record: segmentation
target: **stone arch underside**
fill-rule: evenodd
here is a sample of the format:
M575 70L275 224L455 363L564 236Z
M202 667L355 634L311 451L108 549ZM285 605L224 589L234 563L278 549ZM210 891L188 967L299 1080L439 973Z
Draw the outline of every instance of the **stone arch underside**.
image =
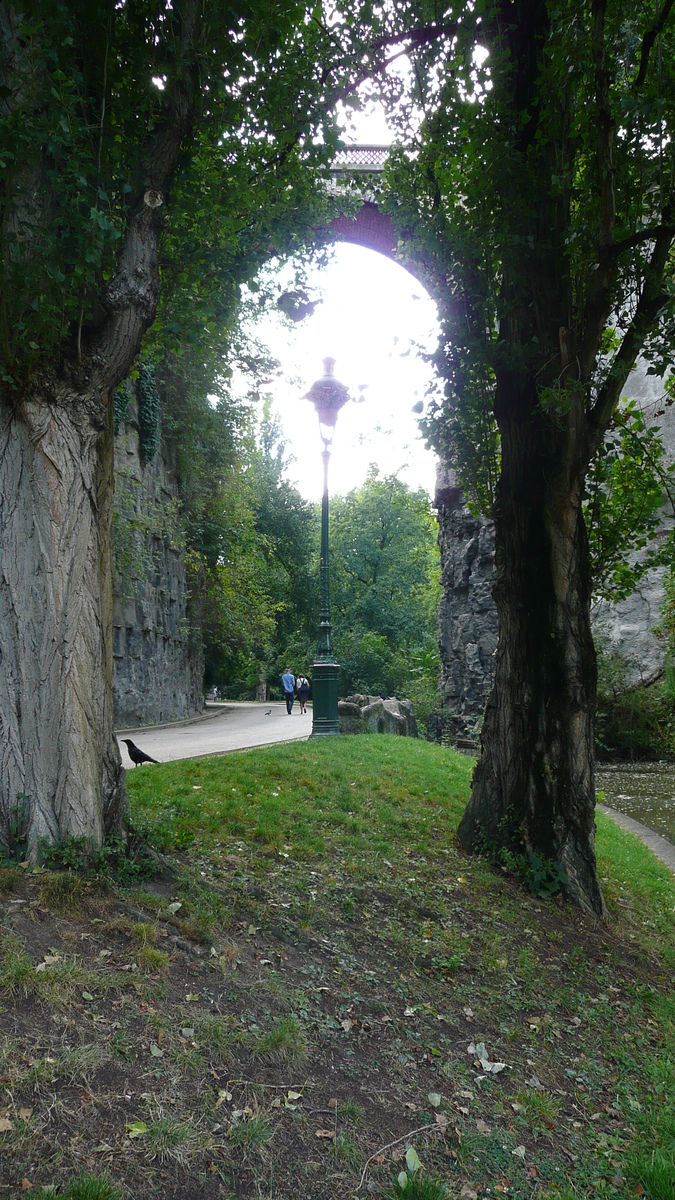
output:
M328 231L332 240L341 241L361 246L379 253L400 265L422 285L432 295L427 272L422 263L409 259L402 248L402 239L392 219L380 210L376 204L370 201L364 201L355 216L340 215L332 220L328 226Z

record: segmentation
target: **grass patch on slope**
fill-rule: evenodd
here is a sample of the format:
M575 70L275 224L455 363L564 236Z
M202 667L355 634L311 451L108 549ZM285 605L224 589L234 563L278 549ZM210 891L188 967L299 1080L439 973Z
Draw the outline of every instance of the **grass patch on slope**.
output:
M388 855L412 850L426 852L441 834L451 836L467 801L473 762L467 758L417 740L379 736L348 738L280 745L218 757L189 760L163 765L160 771L140 771L127 777L135 824L146 831L157 848L166 851L238 842L257 845L268 851L287 852L290 843L295 857L323 860L335 851Z
M560 900L532 896L522 884L461 853L454 834L470 790L471 760L423 742L377 736L294 744L147 768L128 777L133 819L173 861L163 878L105 896L85 887L78 908L45 912L44 875L21 874L0 910L9 924L0 1007L5 1036L0 1035L0 1146L5 1176L18 1195L44 1185L116 1188L122 1196L212 1200L333 1200L405 1197L537 1200L662 1200L675 1194L675 1036L672 982L675 947L675 880L635 838L598 818L598 863L612 918L608 926L591 920ZM82 974L54 993L64 963ZM506 1064L495 1074L480 1062Z

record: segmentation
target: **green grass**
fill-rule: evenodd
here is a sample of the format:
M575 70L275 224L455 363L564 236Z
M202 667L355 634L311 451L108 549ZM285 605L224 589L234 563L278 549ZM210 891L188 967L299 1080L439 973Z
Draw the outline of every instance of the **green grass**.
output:
M86 1173L73 1179L62 1189L46 1188L41 1187L30 1193L37 1200L45 1200L58 1195L59 1200L120 1200L121 1196L120 1190L111 1182L107 1175L97 1176Z
M51 872L45 875L40 887L40 903L54 912L66 914L79 911L83 897L84 885L81 876L71 871Z
M134 822L148 833L153 844L166 852L201 845L214 849L241 840L283 854L314 860L330 856L335 849L362 852L365 845L374 854L399 856L413 845L418 853L432 850L439 830L451 835L466 804L473 764L470 760L419 740L379 737L344 738L337 746L318 743L283 745L223 756L165 764L158 771L131 773L128 782Z
M2 1135L19 1186L29 1160L44 1161L41 1107L66 1086L61 1157L36 1177L44 1182L71 1180L101 1140L115 1146L114 1160L93 1159L113 1172L123 1195L167 1194L188 1167L196 1190L223 1182L226 1196L239 1192L246 1174L257 1195L335 1200L356 1194L361 1174L377 1147L419 1125L422 1167L399 1188L406 1143L367 1165L366 1185L388 1200L436 1200L501 1180L513 1200L589 1198L661 1200L675 1196L675 880L636 839L599 816L597 840L599 871L612 917L608 926L587 919L559 898L533 897L522 882L460 853L454 834L469 793L472 762L448 750L403 738L367 737L283 746L162 766L129 775L133 820L174 858L168 889L125 892L131 916L84 897L79 919L28 922L0 948L0 977L7 1012L30 1010L37 1031L29 1048L24 1037L0 1044L7 1107L15 1127ZM123 1143L101 1133L91 1095L104 1097L111 1069L123 1073L129 1093L147 1103L119 1117L146 1125ZM484 1079L466 1051L471 1039L486 1041L488 1055L509 1065L495 1080ZM21 874L15 885L30 902L45 877ZM165 974L153 984L146 971L123 972L129 959ZM21 1104L36 1108L28 1123L16 1118ZM190 937L205 944L201 956L185 944ZM73 1200L114 1200L85 1191ZM165 1057L155 1060L147 1046L158 1042ZM436 1112L427 1098L441 1092L443 1105ZM448 1130L439 1138L438 1117L447 1116ZM47 946L51 961L38 974Z

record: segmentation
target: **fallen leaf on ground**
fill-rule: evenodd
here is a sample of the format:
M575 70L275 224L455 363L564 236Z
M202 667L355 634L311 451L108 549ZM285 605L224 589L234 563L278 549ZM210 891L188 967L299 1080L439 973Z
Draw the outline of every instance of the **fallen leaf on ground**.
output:
M7 1118L3 1117L0 1120L0 1132L9 1131L13 1129L13 1122Z
M476 1126L479 1132L483 1134L489 1134L490 1130L488 1124L481 1118L476 1119Z
M345 1018L339 1023L345 1032L351 1032L353 1025L351 1018Z
M141 1121L137 1121L130 1124L127 1128L128 1136L132 1138L140 1137L146 1133L148 1128L146 1123Z
M32 1112L32 1108L28 1107L21 1107L18 1114L21 1120L28 1120L30 1117Z
M460 1192L460 1200L477 1200L477 1192L473 1188L466 1184L462 1188Z
M32 1189L33 1185L31 1181L24 1177L21 1182L21 1186L22 1190L28 1190Z
M441 1102L442 1098L441 1094L434 1092L430 1092L428 1095L428 1099L432 1107L436 1108L440 1107Z
M315 1137L318 1139L333 1139L335 1135L333 1130L321 1129L315 1130Z
M512 1150L511 1154L520 1158L524 1160L526 1152L525 1147L521 1145Z
M500 1062L491 1062L486 1058L482 1058L479 1060L482 1068L486 1073L498 1074L505 1069L507 1064Z
M232 1094L226 1089L218 1089L218 1098L215 1105L216 1108L220 1106L224 1101L230 1102L232 1099Z
M154 1057L158 1058L163 1056L164 1052L159 1046L155 1044L150 1044L150 1054Z
M182 908L182 902L173 902L167 906L168 912L174 915Z

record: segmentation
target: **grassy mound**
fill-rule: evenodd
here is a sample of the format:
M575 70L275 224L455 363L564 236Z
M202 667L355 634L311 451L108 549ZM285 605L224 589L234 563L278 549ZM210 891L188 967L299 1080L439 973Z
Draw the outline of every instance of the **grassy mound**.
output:
M599 926L559 900L540 897L457 849L453 835L468 795L472 762L450 751L408 739L363 737L283 746L146 768L128 776L134 821L173 865L162 878L112 893L89 878L78 887L15 870L0 879L3 938L0 961L0 1174L10 1196L52 1187L65 1197L261 1198L269 1200L417 1197L642 1197L671 1200L675 1192L675 880L639 842L599 816L598 857L612 924Z

